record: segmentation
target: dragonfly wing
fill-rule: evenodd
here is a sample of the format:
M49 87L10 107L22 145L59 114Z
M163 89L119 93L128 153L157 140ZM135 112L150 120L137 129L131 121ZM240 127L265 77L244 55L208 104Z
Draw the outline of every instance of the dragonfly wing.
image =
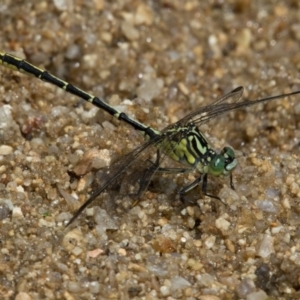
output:
M206 106L200 107L177 122L167 127L163 132L167 131L172 127L181 127L185 126L189 123L193 122L198 124L196 125L200 126L212 118L210 117L216 109L220 106L222 107L227 105L229 106L236 103L241 99L243 94L244 88L240 86L227 94L217 99L217 100L210 104Z
M243 92L243 87L239 87L234 90L228 94L216 101L212 104L201 108L193 112L178 122L177 122L179 126L184 126L189 123L193 123L200 126L206 122L215 118L221 115L230 111L252 106L261 103L265 103L271 101L276 100L295 95L300 93L300 91L297 91L285 94L267 97L251 101L245 100L247 101L237 102L241 99ZM229 102L229 100L233 100Z
M93 191L91 197L87 201L83 203L80 207L73 215L73 216L67 224L66 226L68 226L81 214L84 209L88 206L107 188L112 184L118 180L120 176L124 174L128 170L129 170L131 166L141 159L141 156L145 156L147 152L149 154L148 148L154 147L162 138L161 136L157 135L155 138L143 144L124 156L119 160L112 165L104 174L100 179L97 179L100 185Z
M216 100L211 104L210 105L214 106L214 105L222 103L234 103L238 102L241 98L243 94L244 88L241 86L239 86L225 95L221 97Z
M199 126L205 122L206 122L215 118L220 115L228 112L231 111L256 105L260 103L264 103L275 100L281 99L285 97L289 97L300 93L300 91L297 91L289 93L273 96L266 97L264 98L251 101L245 100L241 102L231 103L220 103L214 106L205 116L201 115L200 115L196 117L192 120L197 126Z

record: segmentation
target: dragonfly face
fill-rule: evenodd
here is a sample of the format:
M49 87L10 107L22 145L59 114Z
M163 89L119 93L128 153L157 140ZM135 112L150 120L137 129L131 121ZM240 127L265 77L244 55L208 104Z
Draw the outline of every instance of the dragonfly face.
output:
M215 176L226 175L230 173L236 166L237 165L237 161L235 157L235 154L232 148L228 147L224 147L220 154L217 154L213 157L211 157L211 160L208 165L207 173L208 173Z

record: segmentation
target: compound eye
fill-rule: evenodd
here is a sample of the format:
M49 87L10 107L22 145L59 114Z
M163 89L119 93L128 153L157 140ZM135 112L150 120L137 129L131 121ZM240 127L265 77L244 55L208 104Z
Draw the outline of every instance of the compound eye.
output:
M209 173L215 176L218 176L224 173L225 164L225 160L224 155L220 154L218 155L217 155L213 158L212 159L209 165Z
M221 153L225 158L226 159L231 160L235 159L235 154L233 149L229 147L224 147Z
M229 147L224 147L221 153L223 156L225 160L224 173L229 172L236 167L237 163L237 161L235 157L235 154L233 149Z

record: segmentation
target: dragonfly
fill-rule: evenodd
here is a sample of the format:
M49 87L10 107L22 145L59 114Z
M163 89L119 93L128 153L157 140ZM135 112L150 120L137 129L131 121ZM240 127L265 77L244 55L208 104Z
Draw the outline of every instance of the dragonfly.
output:
M199 174L195 180L179 191L180 196L184 196L187 192L202 184L202 194L223 201L217 196L207 193L208 176L217 177L229 177L230 187L234 189L232 172L238 164L233 148L226 146L220 151L215 150L211 145L200 129L201 125L228 112L295 95L300 94L300 90L292 92L250 101L246 100L241 101L244 89L240 86L208 105L200 107L176 122L161 130L154 129L134 119L105 102L102 98L93 95L71 84L32 64L25 60L8 53L0 53L0 64L7 68L34 76L84 100L105 111L115 118L128 124L144 136L145 142L111 165L107 171L97 180L99 184L92 192L91 196L78 208L67 223L66 227L72 224L91 203L103 192L127 173L136 174L138 186L134 195L136 204L147 189L155 173L160 172L175 172L179 173L195 171ZM162 163L166 156L184 166L181 168L163 168Z

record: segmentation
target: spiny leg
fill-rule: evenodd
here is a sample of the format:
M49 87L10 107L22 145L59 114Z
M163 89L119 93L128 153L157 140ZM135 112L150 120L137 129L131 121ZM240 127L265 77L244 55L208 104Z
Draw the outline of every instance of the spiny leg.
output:
M220 197L207 193L207 181L208 175L209 174L205 173L196 178L193 182L179 191L179 193L180 197L184 199L185 194L196 187L201 181L202 179L202 191L203 195L207 196L214 199L221 201L224 205L227 205ZM230 186L232 190L235 190L233 182L233 177L231 173L230 176Z
M232 173L230 173L230 186L232 190L235 190L235 187L234 186Z
M206 172L203 176L202 181L202 191L204 195L214 199L216 199L220 201L225 205L226 205L228 204L224 202L220 197L210 194L207 193L207 179L208 177Z
M149 185L150 182L155 172L159 169L159 165L161 157L161 154L159 149L157 149L156 154L156 158L154 162L153 162L150 160L147 161L150 163L150 166L145 169L141 178L140 181L139 189L137 193L131 196L135 198L135 200L132 204L132 207L136 206L140 200L141 197Z
M175 173L177 174L189 172L192 168L167 168L159 167L160 162L161 158L161 152L158 148L157 150L155 162L153 162L150 160L147 161L151 164L150 167L146 168L140 181L141 182L139 190L137 194L139 198L142 194L147 188L151 179L155 172L156 173Z

